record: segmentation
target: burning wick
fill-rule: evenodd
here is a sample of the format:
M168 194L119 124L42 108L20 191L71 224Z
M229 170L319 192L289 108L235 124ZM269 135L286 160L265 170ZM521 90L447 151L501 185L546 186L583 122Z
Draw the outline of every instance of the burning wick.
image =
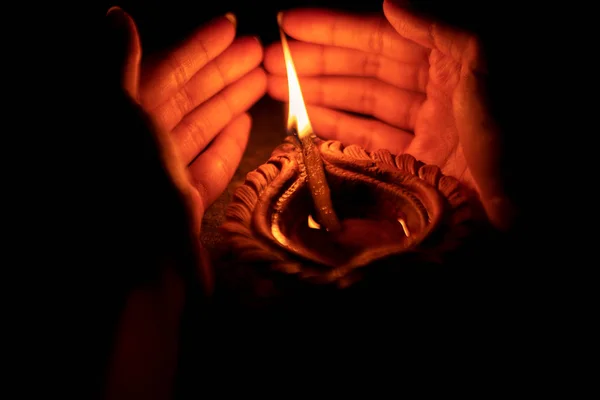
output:
M304 102L298 79L286 37L281 26L282 13L277 14L288 80L289 102L287 128L289 132L297 136L301 144L304 165L312 198L315 206L316 214L319 223L324 226L327 231L333 232L341 229L340 223L333 209L330 190L327 183L322 160L319 151L312 138L313 133Z

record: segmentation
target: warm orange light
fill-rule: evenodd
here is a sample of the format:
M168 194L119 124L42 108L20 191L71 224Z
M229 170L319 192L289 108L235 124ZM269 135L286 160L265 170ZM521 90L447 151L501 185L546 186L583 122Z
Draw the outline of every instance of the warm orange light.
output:
M280 29L281 38L284 55L288 83L289 99L287 126L288 130L296 128L299 138L312 134L312 128L305 105L298 78L284 31ZM278 15L278 20L280 19L280 15Z

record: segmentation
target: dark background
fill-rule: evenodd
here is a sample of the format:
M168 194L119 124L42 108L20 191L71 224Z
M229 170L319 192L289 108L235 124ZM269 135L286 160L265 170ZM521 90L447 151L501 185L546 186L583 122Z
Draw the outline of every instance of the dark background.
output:
M6 229L10 236L25 240L16 260L40 257L33 262L21 261L29 279L19 295L27 297L31 292L32 265L41 266L45 275L66 276L57 287L43 282L53 293L34 304L36 309L56 297L67 297L65 303L45 314L52 320L33 329L31 343L36 343L54 327L60 328L60 337L76 350L89 360L98 342L89 340L97 331L77 328L66 331L54 320L57 309L66 314L69 328L84 318L79 308L87 299L80 291L90 291L91 280L81 278L95 268L103 268L97 253L83 252L95 238L113 234L114 226L107 227L96 214L105 215L102 193L112 189L92 179L114 164L112 158L102 151L115 143L109 132L96 131L95 122L86 117L95 111L94 63L80 60L80 55L100 53L85 30L76 30L68 23L93 25L92 20L100 21L93 37L102 39L102 19L109 6L119 5L132 15L138 24L145 55L173 45L205 21L229 11L237 14L239 35L259 35L265 45L277 38L276 12L298 6L318 6L380 12L382 1L285 1L215 0L211 1L157 0L125 0L95 3L97 14L88 19L78 14L83 6L49 5L70 23L57 22L31 3L22 3L29 10L18 14L6 14L7 22L16 22L8 41L17 38L18 53L6 48L6 65L26 73L22 80L7 74L6 85L15 85L20 96L5 96L17 110L5 120L19 125L5 130L6 139L23 138L23 147L6 147L4 157L17 156L11 170L17 170L19 202L26 198L25 210L4 208L18 217L19 230ZM556 218L558 210L576 196L570 180L563 180L559 173L565 171L571 176L579 174L582 169L559 158L549 150L582 133L565 130L562 123L577 119L566 113L568 102L577 106L583 101L577 97L563 97L563 88L578 85L577 78L586 77L593 64L593 48L582 51L574 46L582 39L568 34L588 10L575 1L557 3L504 1L414 0L417 8L478 33L486 43L494 110L504 128L511 158L523 168L511 171L516 194L530 223L526 231L533 251L513 254L514 263L505 266L514 273L512 282L528 288L536 296L548 270L548 257L556 261L556 253L576 230L569 219ZM241 376L261 362L250 359L243 365L219 352L222 343L203 338L190 338L203 343L188 357L214 373L206 376L194 368L188 375L190 382L202 381L211 388L227 389L229 385L209 381L220 376L231 377L231 368ZM54 342L47 346L62 352L43 373L52 370L65 357L63 348ZM252 117L263 117L268 102L267 98L251 110ZM233 344L249 333L232 330L225 339ZM268 113L274 127L283 126L282 114ZM28 32L34 25L34 16L46 21L38 33ZM526 317L534 319L545 307L545 297L535 299L542 305ZM58 382L75 386L77 379L65 373ZM286 332L274 331L271 337L285 344ZM339 338L326 337L322 341L334 349ZM70 98L63 100L68 84L75 87ZM437 341L449 332L442 329L435 332ZM264 375L257 385L273 382L269 376ZM544 290L560 292L562 286L554 285ZM521 316L532 306L521 304ZM72 363L72 370L82 370L82 364ZM306 372L297 381L313 379ZM29 114L31 103L40 114ZM581 205L584 217L588 217L587 205ZM358 343L362 341L352 331L349 335ZM491 345L507 344L504 337ZM212 347L213 359L203 352ZM549 222L561 226L545 230ZM516 335L523 335L524 327L518 326ZM588 126L583 136L596 132ZM29 380L27 386L45 387ZM513 296L513 285L504 292ZM400 342L401 346L411 347L411 343ZM390 321L399 320L398 315L392 315ZM27 367L40 363L36 358ZM564 64L571 64L571 69L562 69ZM19 58L25 52L31 59ZM49 86L40 92L42 82ZM34 217L23 223L28 214ZM567 75L575 69L578 75ZM550 235L553 241L542 241ZM519 366L512 363L510 371Z
M354 1L330 0L314 0L248 1L237 0L221 1L204 1L192 2L180 0L160 1L124 0L120 2L105 2L106 9L112 5L119 5L136 19L143 39L145 49L149 51L168 46L183 37L196 27L216 16L229 12L235 13L238 17L238 34L259 35L265 43L275 40L278 34L275 16L279 11L296 7L328 7L360 12L382 12L382 1L376 0ZM446 21L490 37L495 36L509 45L513 36L518 35L521 23L526 21L530 29L543 18L530 19L534 12L539 18L545 14L542 7L530 7L510 1L486 0L475 1L471 0L414 0L410 3L417 9L439 17Z
M556 105L556 99L549 98L543 89L547 82L547 53L544 49L548 36L552 37L553 30L542 32L538 22L542 21L545 10L539 7L528 9L516 2L500 1L417 1L412 2L417 9L476 33L484 42L489 63L492 107L503 128L512 165L536 165L537 156L546 156L540 149L553 131L548 115L552 113L549 103ZM300 6L330 7L360 12L381 12L382 1L253 1L230 1L192 2L179 0L163 1L124 1L117 3L133 16L137 22L145 55L174 45L202 23L227 12L234 12L238 19L238 35L258 35L265 45L279 38L275 17L278 11ZM231 321L236 315L217 308L214 315L207 317L213 332L208 332L206 325L198 327L197 313L191 314L186 339L187 347L183 361L181 388L201 390L196 386L197 377L202 374L204 388L223 390L216 382L223 376L237 378L246 374L252 375L253 363L257 362L269 352L269 360L274 360L273 355L284 349L288 356L299 356L285 340L288 334L281 326L273 326L272 336L256 337L269 333L268 329L256 327L266 321ZM216 229L222 220L222 214L235 186L243 181L245 174L266 160L273 146L283 138L283 106L266 97L250 110L254 121L247 153L229 188L207 212L203 226L203 242L210 249L219 240ZM510 262L502 273L512 285L502 294L516 297L515 288L524 286L529 277L522 269L517 272L517 265L535 266L535 261L529 261L536 254L520 252L523 246L514 242L504 255ZM536 207L539 193L529 174L518 168L505 170L513 185L512 190L528 220L532 221L530 212ZM529 228L519 227L522 237L530 234ZM478 325L482 320L468 321L464 326ZM486 290L485 284L474 281L480 291ZM485 310L489 316L499 311ZM480 297L470 305L483 302ZM235 360L233 365L226 360Z
M472 31L481 37L486 48L490 72L490 88L493 110L503 127L513 165L521 164L527 168L508 170L516 197L528 220L542 195L530 173L549 156L544 150L544 143L553 138L557 131L552 118L562 106L559 97L547 95L550 81L554 91L558 83L556 78L549 79L553 72L549 60L566 56L565 52L554 54L547 51L548 44L555 45L562 27L546 24L546 9L540 6L528 8L516 2L501 1L422 1L413 1L415 7L443 20ZM361 12L381 12L382 1L265 1L217 0L208 2L175 0L165 1L124 1L117 3L105 3L104 11L113 5L119 5L132 15L138 24L144 53L148 54L171 47L197 27L216 16L232 11L238 17L238 35L259 35L265 46L278 38L276 15L278 11L300 6L332 7ZM286 343L286 338L296 337L278 326L269 331L259 328L261 321L226 321L232 314L204 317L205 325L198 327L198 322L189 321L192 328L187 331L184 341L187 350L182 361L181 388L203 390L197 383L200 379L206 389L228 390L217 381L223 377L236 379L246 374L252 375L267 350L259 348L268 342L272 353L283 352L287 357L299 356L293 343ZM283 106L266 98L250 110L254 123L249 148L269 136L274 142L283 137ZM516 286L524 287L532 275L524 271L520 266L540 268L534 252L522 253L513 248L506 251L514 256L514 263L507 264L504 278L508 277L511 284L502 296L513 296ZM205 236L216 227L230 193L229 189L207 213L203 230L203 241L210 244L212 239ZM233 180L239 182L249 169L263 163L273 145L269 145L250 162L243 163ZM332 343L333 348L337 338L323 338L323 344ZM269 378L264 376L256 384L269 384ZM465 327L480 323L479 316ZM197 320L198 313L190 313L189 319ZM254 341L258 335L265 335L262 340ZM392 315L390 321L394 323L398 315ZM550 26L549 30L542 30L542 25ZM472 303L482 303L480 297ZM411 332L419 327L409 326ZM318 336L320 332L307 333ZM268 357L271 362L278 358Z

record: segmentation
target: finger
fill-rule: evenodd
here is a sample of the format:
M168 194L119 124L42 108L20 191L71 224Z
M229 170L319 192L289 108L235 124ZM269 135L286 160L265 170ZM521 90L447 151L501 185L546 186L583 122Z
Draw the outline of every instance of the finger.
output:
M377 15L360 15L330 10L318 9L297 9L284 12L282 16L282 28L293 38L307 42L355 49L371 53L380 54L404 62L418 62L426 60L428 51L415 43L400 36L384 17Z
M175 142L180 152L182 159L186 164L191 162L208 144L232 119L246 111L258 100L264 95L266 88L266 76L264 70L257 68L213 97L207 102L199 106L186 116L174 129L172 133Z
M120 82L122 86L131 97L137 100L138 98L139 77L141 54L141 48L138 31L135 23L130 15L117 6L109 8L106 16L108 29L108 48L107 61L114 63L110 67L109 71L113 72L115 76L115 82Z
M190 165L189 169L193 183L198 190L203 201L205 209L213 203L227 187L237 168L247 145L251 124L251 118L247 113L243 113L232 120L214 140L208 148Z
M183 117L200 104L204 102L230 84L236 81L258 66L262 59L262 47L256 38L250 37L244 37L236 40L228 49L199 71L176 93L152 111L158 124L169 131L181 121Z
M142 103L147 109L152 109L169 97L173 95L185 85L195 73L220 54L233 42L235 34L235 18L231 13L226 16L219 17L198 29L177 48L167 54L165 58L143 71L141 93Z
M413 63L406 63L375 53L370 53L358 50L301 42L291 42L289 44L296 70L299 76L337 75L373 77L403 89L424 92L428 79L428 72L429 66L427 62ZM281 43L276 43L266 48L264 64L267 71L276 75L286 75L283 51Z
M383 6L384 14L396 31L403 37L430 49L436 49L460 63L466 65L475 70L484 71L485 67L476 37L473 35L455 28L422 16L416 15L392 0L385 0Z
M355 116L339 111L317 106L307 106L307 111L310 117L311 123L316 134L324 139L337 140L346 145L355 144L360 146L369 151L380 149L387 149L396 154L402 154L411 142L414 136L410 133L406 131L392 127L379 121Z
M414 128L417 114L425 98L424 94L399 89L386 83L370 78L336 77L324 77L314 78L309 77L300 79L300 83L304 99L307 104L324 106L337 109L359 113L372 116L401 129L412 131ZM287 78L280 76L269 75L268 92L275 100L288 101L288 93Z

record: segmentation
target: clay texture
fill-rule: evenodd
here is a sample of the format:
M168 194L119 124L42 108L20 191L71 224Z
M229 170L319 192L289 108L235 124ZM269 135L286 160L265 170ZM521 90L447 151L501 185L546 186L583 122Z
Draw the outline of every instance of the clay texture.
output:
M339 287L346 287L365 277L372 268L402 268L425 263L443 265L445 258L459 248L474 231L481 218L480 208L476 198L453 177L443 175L437 166L424 164L408 154L394 155L386 150L368 152L357 145L343 146L339 141L318 141L317 145L321 153L334 207L342 225L341 232L331 233L308 222L315 219L314 204L308 191L307 177L303 165L299 143L295 137L290 136L275 149L267 162L248 174L245 183L238 188L226 212L226 220L222 227L227 250L235 262L246 268L251 268L273 276L285 276L313 284L332 284Z

